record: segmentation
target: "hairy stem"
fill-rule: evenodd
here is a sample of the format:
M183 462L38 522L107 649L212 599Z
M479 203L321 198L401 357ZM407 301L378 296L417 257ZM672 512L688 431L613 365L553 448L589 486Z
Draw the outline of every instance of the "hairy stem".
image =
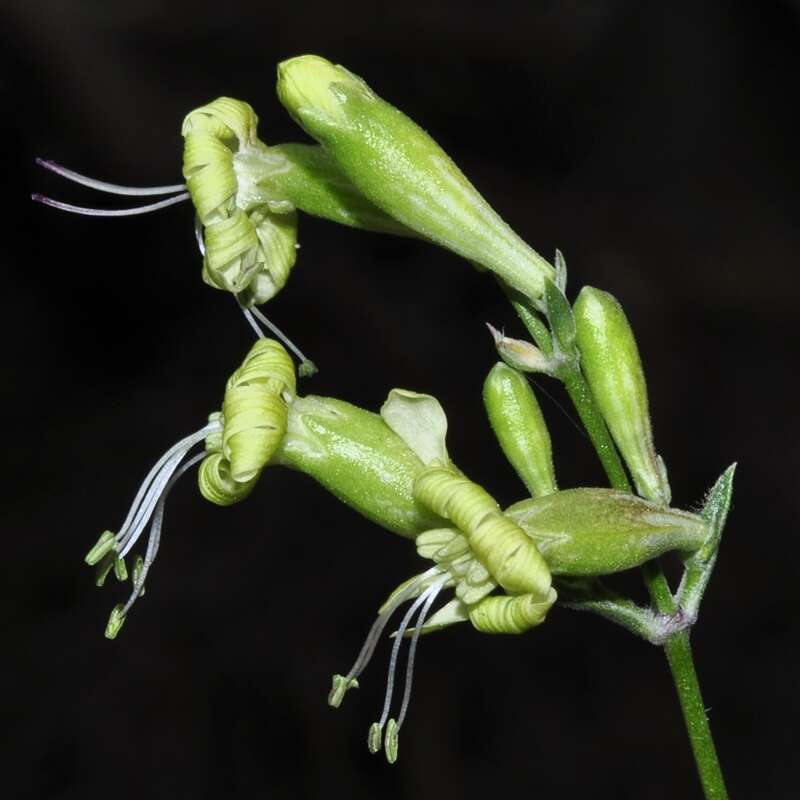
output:
M673 635L664 645L664 648L678 695L687 731L706 800L727 800L728 795L712 735L693 661L688 629Z
M727 800L728 796L705 709L693 661L688 629L671 636L663 645L681 706L688 735L706 800ZM632 488L610 434L596 406L590 388L580 370L577 366L563 376L565 387L586 429L610 481L615 489L631 492ZM662 569L656 560L643 565L643 577L654 606L661 615L672 616L680 611Z

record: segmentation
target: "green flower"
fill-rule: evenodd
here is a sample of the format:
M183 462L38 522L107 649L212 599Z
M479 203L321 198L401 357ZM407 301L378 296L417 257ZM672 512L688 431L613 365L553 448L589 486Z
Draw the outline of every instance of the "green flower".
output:
M144 592L145 580L159 549L166 498L171 488L185 472L202 460L197 479L204 497L218 505L229 505L245 498L250 492L286 434L289 405L295 398L295 367L286 350L276 341L262 338L255 343L241 365L228 380L222 413L212 413L206 426L175 443L153 466L136 494L128 514L118 532L104 531L85 558L88 564L97 567L96 584L101 587L112 568L118 580L126 580L129 574L124 560L149 526L148 541L144 557L136 557L132 573L132 590L128 600L113 609L106 630L106 636L112 639L116 637L134 603ZM187 459L191 451L202 442L205 450Z
M343 67L311 54L287 60L278 65L277 96L295 120L330 153L343 173L364 196L405 227L491 271L536 303L543 296L545 279L554 277L553 267L515 234L491 207L437 143L426 132L396 108L378 97L365 81Z
M417 476L414 487L415 498L453 526L428 530L416 538L418 555L434 561L434 566L399 586L384 603L355 662L347 674L333 676L329 704L338 708L347 690L358 687L358 679L367 666L390 619L402 605L411 602L394 636L384 703L379 720L370 727L367 745L373 754L383 747L390 764L397 760L398 737L409 707L415 658L420 634L469 620L476 629L485 633L522 633L540 624L556 599L548 567L530 537L515 523L501 512L496 503L483 489L462 476L452 467L435 461ZM397 717L390 717L399 652L405 636L411 637L403 695ZM441 590L453 589L455 597L431 615L433 606Z

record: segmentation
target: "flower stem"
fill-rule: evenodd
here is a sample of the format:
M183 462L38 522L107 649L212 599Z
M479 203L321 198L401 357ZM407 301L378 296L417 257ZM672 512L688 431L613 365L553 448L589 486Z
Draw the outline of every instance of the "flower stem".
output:
M613 488L630 493L632 488L610 434L596 405L590 388L578 365L567 369L560 377L563 381L567 392L575 407L597 453Z
M694 666L688 629L675 634L664 644L664 648L678 695L696 764L706 800L727 800L728 795L705 709L698 680Z
M727 800L728 796L705 709L691 651L688 629L672 635L664 644L664 649L678 695L688 735L706 800ZM578 366L561 376L565 387L584 425L612 486L621 491L631 492L632 488L610 434L594 401L591 390ZM642 566L643 577L653 604L659 613L670 616L678 613L679 609L662 569L655 560Z

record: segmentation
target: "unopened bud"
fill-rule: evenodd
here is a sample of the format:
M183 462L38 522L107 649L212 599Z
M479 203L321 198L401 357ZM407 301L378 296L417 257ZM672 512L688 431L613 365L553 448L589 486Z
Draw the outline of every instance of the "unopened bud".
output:
M669 551L691 552L700 547L708 537L708 525L699 515L658 505L628 493L605 488L576 488L513 504L504 514L513 520L532 538L553 574L578 576L611 574L638 566Z
M557 489L552 457L551 441L547 427L537 400L527 378L505 364L499 362L490 371L484 383L483 398L489 420L504 454L533 496L550 494Z
M503 332L496 329L490 324L486 323L494 341L498 353L505 363L511 367L522 372L542 373L550 375L555 374L555 366L552 360L545 355L539 348L527 341L506 337Z
M629 323L618 301L609 293L590 287L583 287L574 307L578 344L581 356L581 365L601 413L632 476L638 493L649 500L668 506L671 496L664 463L655 451L650 418L646 382L636 342Z

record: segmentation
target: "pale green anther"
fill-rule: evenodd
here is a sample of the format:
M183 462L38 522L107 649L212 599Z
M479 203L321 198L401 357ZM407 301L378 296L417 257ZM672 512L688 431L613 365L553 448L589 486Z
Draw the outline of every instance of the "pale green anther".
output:
M356 678L348 679L348 677L337 674L332 677L332 687L328 697L328 704L335 708L339 707L347 691L359 688L359 684Z
M702 546L708 535L708 524L701 516L648 501L625 492L602 488L577 488L519 502L506 509L505 515L516 522L533 541L554 575L582 576L611 574L638 566L669 551L691 552Z
M386 758L389 764L394 764L398 758L399 730L398 725L395 719L390 718L387 723L386 732L384 740L384 746Z
M305 55L282 62L278 67L278 97L295 120L330 152L343 172L368 199L400 223L424 237L463 256L472 262L495 273L509 285L535 301L540 299L544 290L544 279L555 275L551 265L517 236L487 203L448 156L429 135L401 112L378 97L363 80L341 66L337 66L318 56Z
M370 753L375 754L381 750L383 741L383 733L382 728L378 722L376 722L371 724L368 733L368 748Z
M132 571L132 583L135 587L140 584L141 579L144 567L144 560L142 556L137 555L134 560ZM145 594L145 587L142 583L139 593L140 598Z
M499 356L511 367L522 372L539 373L555 376L557 368L557 362L553 359L546 356L538 347L527 341L510 338L487 323L488 328L493 338Z
M111 611L105 631L105 637L112 640L116 638L126 619L122 612L125 604L118 604Z
M666 505L670 502L671 494L664 463L654 448L645 378L636 342L630 325L618 301L609 293L590 287L584 287L574 306L577 340L581 355L581 366L603 417L632 476L638 493L647 499Z
M393 431L381 416L336 399L308 396L295 400L289 407L287 431L273 457L273 462L308 474L343 502L379 525L402 536L413 538L423 531L442 525L443 521L414 499L413 482L425 467L419 457L398 434Z
M95 573L95 584L98 588L103 586L108 575L115 566L116 558L116 554L113 552L108 552L96 566Z
M97 542L87 554L85 557L85 563L92 567L97 564L103 559L116 547L116 538L113 532L106 530L100 536Z
M532 496L549 495L557 490L550 435L539 405L529 381L525 376L503 363L498 363L490 371L484 383L483 398L489 420L504 454L523 482Z
M203 497L218 505L230 505L245 498L252 489L260 474L281 443L287 429L288 405L295 399L296 381L294 362L281 344L273 339L259 339L253 346L240 367L232 374L227 383L222 414L216 418L223 423L221 438L206 439L206 449L211 452L203 461L198 472L198 484Z
M114 558L113 567L115 576L119 582L123 582L127 580L128 576L128 572L124 558Z

